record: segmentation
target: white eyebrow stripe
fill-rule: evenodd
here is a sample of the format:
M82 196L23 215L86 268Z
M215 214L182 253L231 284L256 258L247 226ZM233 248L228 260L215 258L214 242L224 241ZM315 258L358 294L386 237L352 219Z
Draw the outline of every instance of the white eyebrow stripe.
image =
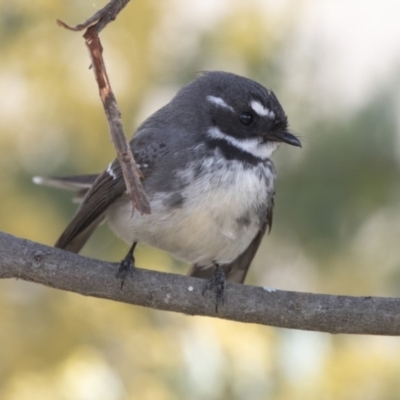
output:
M278 142L271 142L261 143L260 139L256 138L238 139L223 132L217 127L211 127L207 132L208 136L214 139L224 140L233 146L242 151L250 154L256 157L264 160L270 158L272 154L278 147Z
M263 106L260 102L256 100L252 100L250 103L251 108L259 115L262 116L270 117L268 118L273 119L275 118L275 113L271 110L270 110Z
M229 105L221 98L216 96L209 95L206 97L208 101L218 106L229 109L229 110L234 112L234 108Z

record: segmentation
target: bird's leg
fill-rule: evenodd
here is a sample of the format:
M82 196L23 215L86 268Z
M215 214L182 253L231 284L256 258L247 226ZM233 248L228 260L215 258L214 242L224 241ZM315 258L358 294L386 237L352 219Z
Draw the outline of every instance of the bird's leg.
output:
M124 259L120 262L118 270L116 274L116 278L120 280L121 280L121 289L122 289L126 278L128 275L132 276L133 270L135 267L135 261L133 253L138 242L134 242L130 248L127 254Z
M218 307L224 303L225 297L225 285L226 281L225 274L223 270L219 264L213 261L214 267L214 273L212 278L206 282L205 286L204 286L202 294L204 295L206 291L211 290L215 292L216 299L215 306L216 312L218 312Z

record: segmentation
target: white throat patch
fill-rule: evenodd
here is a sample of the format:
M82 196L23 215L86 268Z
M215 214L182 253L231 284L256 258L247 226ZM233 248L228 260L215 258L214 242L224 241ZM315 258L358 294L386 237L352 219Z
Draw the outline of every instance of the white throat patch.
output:
M271 142L263 143L257 138L238 139L222 132L219 128L215 127L211 127L207 132L208 136L214 139L218 139L223 140L240 150L250 154L256 157L264 160L270 158L273 153L278 147L278 142Z

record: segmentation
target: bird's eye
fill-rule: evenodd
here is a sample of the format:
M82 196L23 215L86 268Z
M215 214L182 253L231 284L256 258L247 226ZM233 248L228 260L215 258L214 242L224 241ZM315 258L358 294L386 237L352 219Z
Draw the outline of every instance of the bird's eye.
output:
M243 112L239 115L239 119L242 124L247 126L251 124L253 121L253 115L251 113L247 112Z

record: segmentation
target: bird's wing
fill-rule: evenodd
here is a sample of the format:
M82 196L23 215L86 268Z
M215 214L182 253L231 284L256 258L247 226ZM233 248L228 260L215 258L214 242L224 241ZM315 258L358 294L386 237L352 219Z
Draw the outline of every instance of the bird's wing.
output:
M125 189L125 184L119 162L115 160L108 169L99 175L84 198L73 218L60 237L54 246L60 248L73 252L79 252L90 236L96 228L105 218L105 212L112 203L124 193ZM112 171L112 176L109 172Z
M246 250L231 263L220 265L224 271L225 275L227 281L239 283L243 283L245 279L252 261L258 249L264 235L267 230L270 231L272 224L274 201L274 196L273 196L268 206L265 221L257 234ZM213 275L213 268L202 268L194 264L188 272L189 276L197 277L205 279L211 279Z
M90 236L99 224L104 220L107 209L120 197L125 193L126 188L121 168L118 160L114 160L105 171L100 174L94 182L81 203L75 215L54 246L60 248L73 252L79 252ZM158 145L152 133L142 131L137 134L138 140L134 139L131 141L131 145L134 157L141 171L144 180L151 176L156 167L157 161L163 151L163 147Z

